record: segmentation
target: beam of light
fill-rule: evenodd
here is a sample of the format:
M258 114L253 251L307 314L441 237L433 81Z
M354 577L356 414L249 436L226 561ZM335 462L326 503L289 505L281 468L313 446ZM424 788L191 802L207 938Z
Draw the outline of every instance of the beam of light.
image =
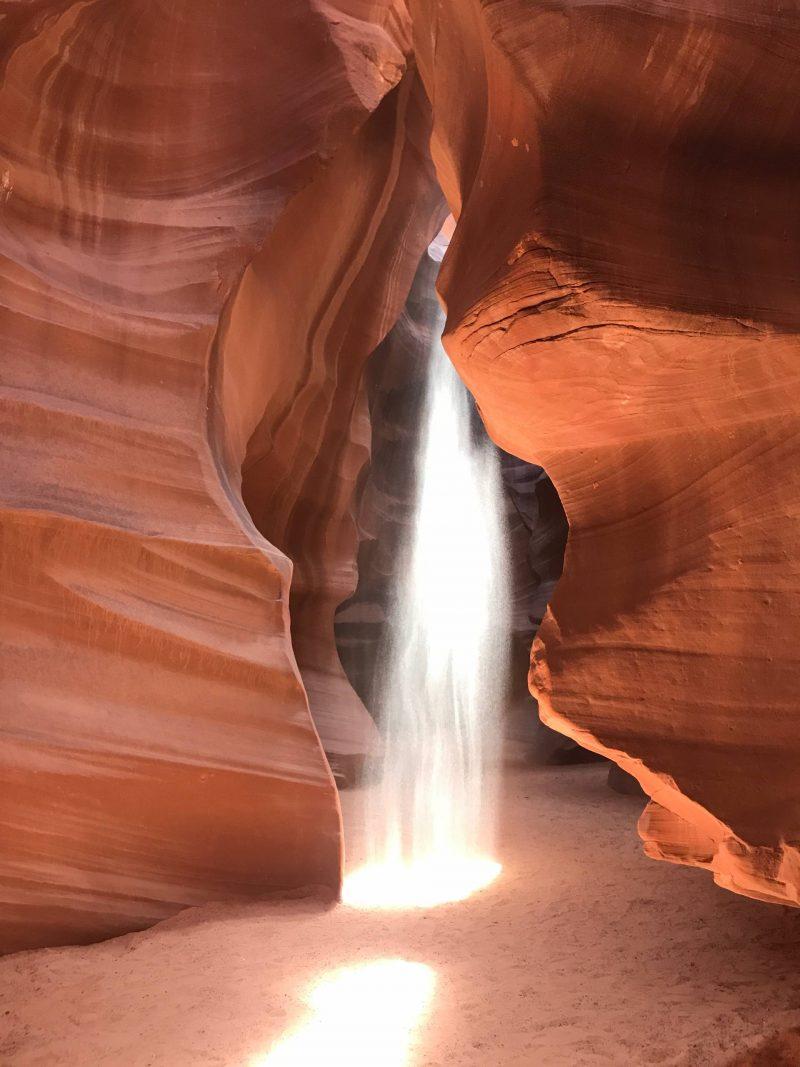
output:
M353 907L394 909L427 908L463 900L489 885L500 873L502 865L486 857L465 855L424 858L415 863L380 863L368 864L358 869L345 880L342 902Z
M377 772L378 786L366 792L367 866L346 878L343 900L356 907L426 907L466 898L496 877L501 867L492 860L495 798L495 771L499 756L500 710L507 671L510 630L510 594L503 497L498 456L484 435L476 435L469 395L438 340L430 356L425 409L416 469L415 497L391 620L392 631L379 688L383 747Z
M276 1044L267 1055L251 1063L250 1067L357 1067L404 1067L408 1064L414 1032L429 1008L436 981L436 974L429 966L400 959L385 959L344 968L325 976L315 983L304 998L311 1012L307 1021Z

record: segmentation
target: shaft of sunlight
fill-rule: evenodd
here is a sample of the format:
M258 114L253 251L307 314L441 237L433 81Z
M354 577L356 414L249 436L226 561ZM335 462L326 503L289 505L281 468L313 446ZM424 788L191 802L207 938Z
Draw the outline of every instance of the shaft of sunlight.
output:
M427 907L464 898L491 882L501 868L491 858L495 817L495 774L499 744L499 715L508 656L509 578L499 460L485 435L476 434L469 396L439 341L429 362L425 415L416 470L415 501L393 617L393 628L382 685L380 709L383 744L377 786L368 795L366 816L368 863L346 879L344 902L357 907Z
M318 1064L343 1067L404 1067L408 1064L415 1031L429 1007L436 981L435 973L429 966L400 959L385 959L343 968L326 975L314 983L304 998L310 1011L308 1019L276 1044L267 1055L251 1063L250 1067L311 1067Z

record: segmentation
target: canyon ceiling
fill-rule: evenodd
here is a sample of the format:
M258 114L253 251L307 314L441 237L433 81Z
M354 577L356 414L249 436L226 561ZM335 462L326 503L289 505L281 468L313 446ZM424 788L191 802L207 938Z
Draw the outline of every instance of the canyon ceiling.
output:
M3 413L2 492L0 950L87 941L146 926L186 905L320 883L338 891L343 856L337 795L325 755L357 759L375 743L373 722L345 678L334 647L333 612L355 589L357 540L352 502L371 436L362 368L401 314L422 253L450 210L458 223L437 284L447 313L445 344L499 446L549 472L571 525L563 576L533 649L530 682L547 722L635 774L651 798L639 825L648 855L709 868L721 886L767 900L797 903L800 890L800 724L797 651L800 257L796 180L800 151L800 15L785 5L737 0L497 0L294 0L268 4L231 0L33 0L0 5L0 401Z

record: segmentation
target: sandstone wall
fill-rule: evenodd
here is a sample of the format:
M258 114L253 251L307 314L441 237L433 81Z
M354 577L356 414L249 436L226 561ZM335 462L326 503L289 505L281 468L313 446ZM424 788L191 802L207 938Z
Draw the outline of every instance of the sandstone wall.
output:
M785 5L724 0L620 0L590 5L579 0L410 0L413 31L400 0L287 0L283 3L34 0L0 12L0 405L2 409L0 591L0 950L93 939L144 926L184 905L318 882L339 889L341 858L339 807L297 666L301 664L324 743L335 756L357 758L374 738L370 722L342 676L333 641L333 611L354 587L355 534L350 504L369 436L359 370L401 310L418 258L442 216L427 151L430 119L414 65L433 107L432 151L439 180L458 223L439 283L448 310L447 345L500 447L548 470L564 503L571 529L564 575L534 655L531 681L552 725L619 761L653 797L640 826L650 855L708 867L723 886L766 899L797 903L800 884L797 691L798 453L798 232L794 174L800 142L798 20Z
M298 0L268 5L209 0L82 3L55 1L4 6L0 21L0 305L2 437L0 583L2 722L0 729L0 950L91 940L147 925L189 903L262 895L271 889L319 882L337 891L341 872L340 820L335 788L312 722L289 637L289 559L258 532L241 501L239 472L244 446L261 419L265 397L231 398L236 362L219 342L220 324L247 268L303 187L326 176L339 149L350 142L407 68L408 24L402 8L389 3L325 5ZM363 202L374 209L381 166L389 200L402 176L402 135L379 133ZM390 243L384 230L363 231L364 211L349 218L361 261L377 239L381 251ZM402 276L392 262L388 270L401 302ZM306 358L301 349L283 355L287 364ZM392 253L405 246L401 225Z
M640 826L649 855L709 867L720 884L755 897L797 903L800 884L800 822L797 627L800 313L796 272L800 237L794 174L800 138L797 14L777 5L695 0L599 3L454 0L412 0L416 55L435 111L433 152L445 193L459 221L438 283L448 309L447 346L501 447L546 468L559 492L571 526L565 567L530 675L548 722L616 760L639 779L652 798Z
M400 314L423 251L442 223L444 205L429 156L430 107L412 69L351 140L338 153L324 174L297 196L243 276L220 336L225 407L241 417L257 404L263 409L243 454L243 499L260 532L294 561L290 603L292 642L324 749L348 775L378 741L374 723L342 671L334 639L334 610L355 590L357 535L354 513L357 480L370 452L370 423L362 375L365 362Z

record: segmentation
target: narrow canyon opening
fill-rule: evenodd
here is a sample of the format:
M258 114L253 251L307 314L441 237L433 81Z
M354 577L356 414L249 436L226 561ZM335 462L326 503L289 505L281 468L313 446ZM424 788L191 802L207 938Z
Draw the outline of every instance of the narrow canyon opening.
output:
M337 650L348 679L375 720L380 723L380 689L397 596L405 577L405 546L412 528L416 485L416 462L425 413L426 382L431 360L435 357L444 321L435 286L443 248L422 256L405 306L395 326L371 356L364 370L364 384L369 412L369 457L360 473L351 507L358 531L357 584L353 594L337 607L335 625ZM509 632L496 640L508 640L509 655L502 695L497 698L501 734L507 750L523 760L540 763L579 758L577 743L542 724L528 682L531 645L561 573L568 529L566 517L555 487L542 468L505 452L489 439L473 398L467 393L473 439L494 454L501 479L500 507L508 573L510 609L505 620ZM333 766L343 784L358 779L358 767L339 764L333 755ZM465 559L465 586L470 582Z
M380 734L373 752L347 765L329 756L340 786L364 780L362 812L367 862L345 878L344 901L356 907L423 907L463 898L493 880L500 868L493 858L498 780L510 749L529 762L565 758L578 746L541 724L527 684L531 642L560 575L568 526L555 488L542 469L505 452L490 441L476 404L453 367L440 341L445 319L434 286L448 239L442 233L421 258L403 313L365 367L364 384L369 411L370 449L352 501L358 532L357 587L335 613L337 648L348 678L375 720Z
M507 758L529 764L580 761L588 755L574 741L542 724L528 682L531 645L561 572L569 525L556 490L543 468L505 452L490 440L476 405L440 344L445 320L435 285L452 226L447 225L424 253L412 273L407 299L375 350L359 359L345 346L336 350L335 372L320 376L311 362L295 371L295 386L285 399L272 395L244 452L242 496L260 532L293 560L290 613L292 643L317 730L338 787L365 784L373 793L363 835L370 844L371 889L365 874L359 890L346 885L345 898L365 902L379 885L393 884L395 900L462 892L443 871L460 869L462 886L487 880L496 867L490 855L496 778ZM252 343L253 301L265 268L256 260L236 298L233 323L244 317L250 332L228 336ZM399 855L410 848L409 838L418 840L417 860L440 873L425 886L399 887ZM311 448L305 411L325 411L320 440ZM444 666L438 692L428 676L435 637ZM427 440L433 488L423 492L421 460ZM434 541L451 538L450 552L440 543L440 561L423 559ZM428 611L440 620L422 619L420 604L427 597ZM420 508L420 493L429 501L427 526ZM296 215L305 222L309 207L300 200ZM450 566L450 586L435 581ZM267 310L263 336L274 321Z

